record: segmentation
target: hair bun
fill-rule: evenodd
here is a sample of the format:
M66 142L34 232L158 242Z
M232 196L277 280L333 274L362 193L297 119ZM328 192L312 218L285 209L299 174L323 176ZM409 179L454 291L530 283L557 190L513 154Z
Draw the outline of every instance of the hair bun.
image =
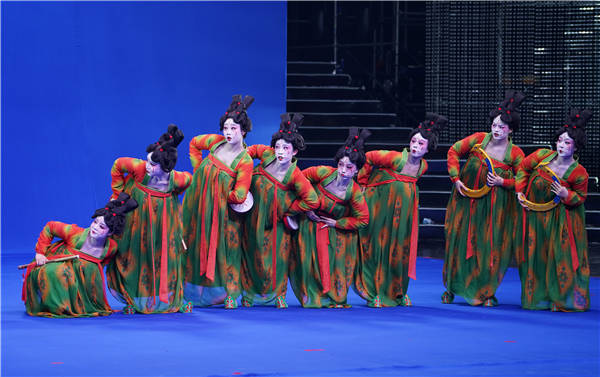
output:
M585 130L587 123L591 118L593 114L591 110L583 109L572 108L569 113L568 117L567 124L571 126L574 126L581 129L581 130Z
M116 200L111 200L103 207L96 210L92 216L92 219L103 215L105 223L113 234L118 235L122 233L125 223L126 218L125 214L137 208L138 204L136 200L132 198L125 192L121 192Z
M437 134L448 125L448 121L447 117L437 114L438 113L427 112L426 115L425 120L419 124L418 128L426 132L433 132Z
M517 131L520 125L520 118L519 107L525 98L524 93L510 89L505 91L505 97L503 101L489 113L492 122L498 115L502 121L508 125L511 130Z
M177 146L180 144L184 137L183 133L175 124L170 124L168 127L167 132L160 136L158 142L149 145L146 149L146 153L152 153L152 160L160 165L162 170L169 173L175 167L177 160Z
M334 159L336 164L344 157L348 157L352 163L356 165L358 169L362 168L366 160L366 157L364 149L366 139L372 134L368 129L359 130L356 126L349 129L349 134L343 146L338 149Z
M247 95L242 99L242 95L232 95L232 101L228 107L224 115L221 116L220 121L220 127L222 131L224 123L229 117L236 123L240 125L242 131L250 132L252 128L252 123L250 119L247 114L247 110L254 101L255 100L253 96Z
M306 147L304 139L297 129L303 124L304 116L299 113L291 114L293 113L285 113L280 116L281 121L278 132L272 135L271 143L271 147L275 147L276 140L282 139L292 144L294 149L299 150L305 150Z

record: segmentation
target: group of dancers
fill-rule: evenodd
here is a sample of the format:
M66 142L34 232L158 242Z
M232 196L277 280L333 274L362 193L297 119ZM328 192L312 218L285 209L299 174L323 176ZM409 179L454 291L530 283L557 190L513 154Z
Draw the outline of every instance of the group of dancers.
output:
M439 133L449 123L446 117L431 113L409 134L409 146L402 151L364 151L369 131L351 128L347 139L334 156L334 166L317 166L299 170L294 157L306 147L299 130L304 117L300 114L282 114L279 128L268 145L245 146L244 139L253 126L247 112L254 98L236 96L220 119L221 134L196 135L189 144L193 173L174 171L183 132L174 125L146 150L146 159L118 158L111 168L112 199L93 214L89 229L54 221L47 223L37 241L35 260L26 266L22 295L29 315L51 317L86 317L112 314L105 287L124 305L123 314L189 312L195 307L222 305L228 309L266 304L285 309L288 281L303 308L346 308L348 291L352 288L372 307L410 306L409 279L416 279L419 214L419 190L416 182L428 170L424 156L437 148ZM448 173L454 185L446 211L443 280L446 289L440 300L449 305L457 294L472 305L497 306L495 293L514 254L522 283L522 308L581 311L589 309L589 271L584 203L587 192L588 174L575 157L586 145L585 125L592 115L589 110L571 110L564 125L557 126L554 135L557 150L539 149L527 157L510 139L520 126L519 107L525 96L509 89L504 100L490 112L491 132L479 132L457 142L448 150ZM459 158L467 158L461 169Z

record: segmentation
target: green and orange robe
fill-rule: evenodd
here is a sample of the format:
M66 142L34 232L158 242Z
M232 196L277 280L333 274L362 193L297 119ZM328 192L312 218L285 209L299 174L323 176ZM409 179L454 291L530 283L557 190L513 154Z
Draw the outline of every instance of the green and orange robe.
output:
M294 293L303 307L316 308L347 305L347 292L353 282L358 246L358 237L357 230L367 225L369 221L368 208L359 185L352 180L348 186L343 199L336 196L324 188L337 178L337 169L327 166L305 168L303 173L312 184L320 199L319 208L314 212L318 215L332 218L337 221L335 227L323 227L324 223L311 221L303 214L299 216L299 227L296 246L290 261L290 280Z
M182 238L182 227L178 195L184 192L190 184L192 174L185 172L171 171L166 192L158 191L147 186L150 177L146 173L146 161L133 158L119 158L114 163L111 172L112 199L116 199L121 192L125 192L139 203L137 210L127 214L123 235L114 238L118 244L118 253L107 267L108 286L112 294L120 301L132 306L135 311L146 314L154 313L177 312L184 306L183 298L183 276L182 261L184 257L185 247Z
M28 315L58 318L104 316L112 314L112 310L108 303L105 288L105 278L103 267L118 249L115 240L107 239L102 255L98 258L80 251L89 233L89 228L84 229L74 224L67 224L55 221L51 221L46 224L39 237L35 248L36 253L44 255L50 260L75 255L80 258L36 266L35 261L28 266L23 284L22 295ZM56 236L62 240L51 243Z
M514 189L516 170L524 155L521 149L509 140L503 160L499 161L492 158L495 173L504 179L503 186L495 186L483 197L474 199L460 195L454 186L447 208L445 222L445 235L446 239L443 281L448 293L462 296L472 305L489 300L493 306L497 303L495 293L503 278L518 242L515 236L519 223L518 216L520 206L517 202ZM453 183L460 179L468 188L479 189L486 185L488 168L483 155L475 147L485 149L492 137L491 133L480 132L472 135L455 143L448 151L448 172ZM459 174L459 157L468 156L466 162Z
M587 195L588 173L576 160L559 179L561 184L568 189L568 196L551 209L543 212L522 210L519 214L523 217L523 228L519 238L520 246L516 257L520 275L522 288L521 302L524 309L551 309L553 304L557 310L568 311L584 311L589 309L589 280L590 274L584 203ZM519 167L516 182L516 190L523 193L529 201L536 203L544 203L552 201L556 195L550 190L553 179L546 166L550 162L557 156L557 152L546 149L539 149L525 158Z
M194 172L191 186L183 200L183 219L185 226L185 238L188 248L185 263L185 297L195 305L204 306L222 304L228 295L235 301L241 294L241 283L242 235L244 214L236 213L228 204L238 204L243 203L249 191L252 179L253 161L245 149L228 166L214 155L215 150L227 142L223 135L209 134L196 136L190 143L190 157ZM202 153L205 149L210 152L203 160Z
M369 306L394 306L405 304L409 281L416 278L416 265L419 218L418 210L419 192L416 182L427 169L427 163L422 158L419 170L416 177L400 174L409 157L409 152L405 149L401 152L384 150L367 152L365 164L358 174L358 182L365 187L364 193L368 207L370 218L369 225L359 230L359 239L360 245L354 287L358 294L367 301Z
M293 246L292 237L293 231L284 225L286 216L294 216L307 211L315 209L319 206L319 199L314 189L300 169L296 167L296 160L292 161L288 170L282 181L278 180L266 171L265 167L276 161L274 149L264 145L254 145L248 148L250 157L260 159L261 163L254 169L252 183L250 190L254 198L254 204L245 223L244 237L243 241L244 249L242 264L242 280L245 300L249 303L260 304L273 304L277 297L285 299L288 283L289 257Z

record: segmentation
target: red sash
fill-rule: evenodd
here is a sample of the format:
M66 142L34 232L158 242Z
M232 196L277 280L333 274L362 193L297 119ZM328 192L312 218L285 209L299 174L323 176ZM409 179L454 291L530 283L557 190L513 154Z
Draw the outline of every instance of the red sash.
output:
M207 250L207 243L204 229L201 230L200 259L200 274L205 275L207 279L214 281L216 262L216 252L217 244L219 239L218 234L218 206L219 202L218 197L219 192L218 177L218 172L214 180L212 189L214 194L210 234L210 239L208 245L208 253ZM228 167L211 154L206 157L218 170L224 172L233 178L237 177L237 173ZM202 215L201 220L202 227L204 227L205 222L206 204L206 200L203 200L201 211ZM202 198L205 198L208 184L206 181L202 193ZM207 174L211 166L206 164L204 173Z
M316 242L317 252L319 267L323 289L322 293L327 293L330 289L330 276L329 245L329 227L325 226L326 224L322 222L315 223L316 229Z
M264 176L272 182L274 186L273 212L272 215L273 222L272 239L272 289L275 290L276 288L276 267L277 243L277 229L278 213L277 208L278 189L281 189L287 191L287 188L284 184L277 180L264 170L262 166L259 166L256 174Z
M322 293L328 293L331 287L329 251L329 228L324 222L317 222L314 224L316 227L316 243L317 255L320 273L321 281L323 288ZM320 182L317 187L318 187L319 191L332 200L337 203L343 203L344 200L334 195L324 188ZM328 177L334 173L332 172Z
M160 269L160 274L159 300L164 303L168 304L168 230L167 226L168 220L166 198L171 196L172 194L153 190L136 182L136 187L146 193L146 201L148 205L148 210L151 225L153 222L154 224L151 197L158 197L163 199L162 224L162 231ZM153 226L150 226L150 233L152 261L153 291L155 288L154 248ZM155 304L155 294L153 294L153 304Z

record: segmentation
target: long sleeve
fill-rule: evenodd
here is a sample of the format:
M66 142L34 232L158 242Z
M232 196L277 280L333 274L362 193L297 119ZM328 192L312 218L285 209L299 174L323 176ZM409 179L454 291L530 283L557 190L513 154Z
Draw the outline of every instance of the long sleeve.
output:
M374 151L370 151L366 153L366 162L359 172L356 180L362 185L364 185L368 183L370 176L374 167L379 167L388 168L394 170L398 170L401 164L402 157L402 153L397 151L383 150L378 150Z
M373 170L373 166L367 161L359 171L357 175L357 182L361 185L363 186L368 184L369 179Z
M245 154L243 158L240 160L235 169L237 173L235 184L232 190L228 196L228 203L238 204L243 203L247 195L251 185L252 177L253 166L253 162L249 155Z
M294 186L295 191L297 195L297 199L293 202L288 210L288 215L295 215L299 213L317 209L320 203L318 195L309 181L297 167L292 174L291 181L290 183Z
M223 135L213 134L206 134L204 135L199 135L195 137L191 140L189 145L190 157L191 162L194 172L203 160L202 151L206 150L210 150L215 144L224 140L225 139Z
M511 166L513 173L513 178L505 178L502 186L507 189L515 189L515 178L517 174L518 167L521 163L524 158L524 153L519 147L513 146L511 152Z
M581 204L586 200L588 188L588 182L589 176L587 172L583 166L579 165L575 169L570 175L568 179L568 183L570 187L566 187L568 192L568 196L563 200L564 204L571 206L577 206Z
M123 191L126 177L126 174L132 174L136 181L142 181L146 173L146 162L143 160L126 157L118 158L114 163L111 169L111 186L113 194L112 193L111 199L116 199L121 192Z
M527 187L530 175L538 164L541 161L551 153L552 151L545 149L538 149L523 159L517 167L517 175L515 179L515 192L524 192Z
M174 180L174 190L177 195L181 194L182 193L190 186L192 179L192 175L188 172L184 171L182 172L173 170Z
M369 212L367 204L363 194L358 185L353 185L352 191L352 195L349 201L350 207L350 216L341 218L336 221L336 228L348 230L355 230L366 226L369 221Z
M79 233L84 230L75 224L67 224L56 221L50 221L45 226L39 235L37 243L35 247L36 253L45 255L54 238L56 237L60 238L69 243L74 235Z
M452 182L456 182L459 178L460 168L459 158L466 155L476 144L481 143L487 134L483 132L479 132L471 135L453 144L449 149L447 155L447 163L448 171L450 178Z
M265 156L265 154L267 155L271 155L271 157L274 153L274 149L270 147L265 145L259 144L255 145L253 145L247 148L247 152L253 160L254 159L258 159L262 161Z
M366 162L374 166L388 168L396 170L400 167L401 162L402 158L402 152L386 150L378 150L374 151L366 152Z
M336 169L329 166L314 166L303 170L302 172L311 184L314 184L319 182L332 173Z

